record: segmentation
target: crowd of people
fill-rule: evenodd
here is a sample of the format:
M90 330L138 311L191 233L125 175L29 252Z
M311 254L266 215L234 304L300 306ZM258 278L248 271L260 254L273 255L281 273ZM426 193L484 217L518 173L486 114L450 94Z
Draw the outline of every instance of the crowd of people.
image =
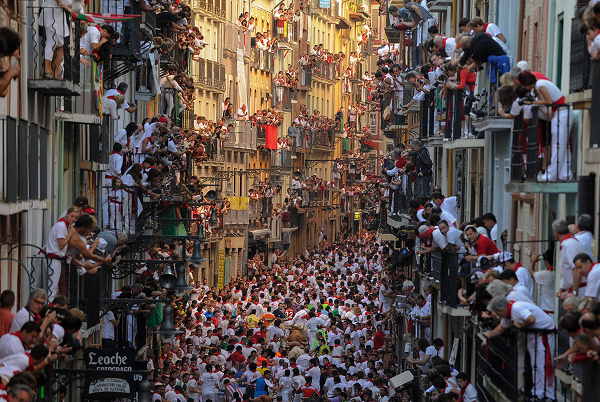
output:
M420 50L420 66L405 73L403 64L397 60L398 48L385 44L377 51L380 56L378 69L368 87L370 98L378 103L377 109L384 112L384 127L392 124L413 105L423 102L435 111L427 122L433 136L443 137L447 140L462 138L478 138L482 135L475 130L473 120L495 114L512 120L522 115L526 124L539 124L538 155L540 166L537 181L567 181L573 179L568 146L569 108L565 105L564 91L542 74L532 70L530 65L525 59L515 64L505 36L496 24L486 22L478 17L460 19L459 24L459 34L455 37L440 32L426 4L404 0L404 7L390 6L388 10L393 27L403 30L412 30L414 42ZM591 56L595 55L594 39L598 22L591 5L582 15L584 25L582 32L587 35ZM474 92L477 74L485 63L490 72L488 88L479 94ZM408 83L414 91L411 101L404 101L404 88ZM532 123L532 112L537 115ZM494 102L497 93L498 105Z

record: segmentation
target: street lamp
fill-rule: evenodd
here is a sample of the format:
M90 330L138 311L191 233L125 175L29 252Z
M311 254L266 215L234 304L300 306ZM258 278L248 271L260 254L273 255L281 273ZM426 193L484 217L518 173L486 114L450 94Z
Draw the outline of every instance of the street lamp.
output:
M232 182L228 180L226 189L223 194L228 197L235 195L232 189Z
M169 265L166 269L164 273L159 277L159 284L164 288L169 289L175 286L177 282L177 279L173 271L173 268Z
M163 321L159 330L154 333L161 335L161 340L166 343L170 343L173 339L175 335L182 334L184 331L177 330L174 325L173 316L173 308L170 304L166 304L163 309Z
M198 267L205 261L207 260L201 253L201 243L199 240L195 240L193 246L193 252L192 256L190 260L193 266Z

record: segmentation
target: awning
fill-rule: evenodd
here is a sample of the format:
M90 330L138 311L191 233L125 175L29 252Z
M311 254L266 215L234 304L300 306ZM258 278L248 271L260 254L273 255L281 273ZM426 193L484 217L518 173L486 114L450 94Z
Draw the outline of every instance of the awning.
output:
M343 17L338 17L338 27L341 29L351 29L352 26L351 25L349 21L348 21Z
M260 229L258 230L254 230L249 232L250 234L250 240L259 241L264 241L270 237L271 235L271 230L269 229Z

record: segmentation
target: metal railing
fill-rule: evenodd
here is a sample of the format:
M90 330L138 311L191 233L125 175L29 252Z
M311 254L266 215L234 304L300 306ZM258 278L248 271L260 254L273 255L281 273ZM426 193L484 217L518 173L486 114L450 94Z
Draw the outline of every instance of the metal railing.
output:
M252 122L248 121L237 121L234 127L227 135L227 137L224 142L224 148L240 148L249 149L254 148L257 146L252 147L255 142L254 138L256 134L256 130Z
M277 19L274 19L273 27L277 28L276 34L279 42L288 43L293 43L298 41L299 37L299 21L283 21L283 23ZM278 22L282 26L278 26Z
M431 256L432 275L435 281L439 283L440 287L439 294L439 300L443 303L450 307L455 308L458 306L458 300L459 278L458 274L459 270L459 255L454 253L445 253L433 252Z
M516 116L513 131L511 181L532 181L545 182L568 181L572 180L574 168L570 162L578 160L578 147L570 147L569 143L570 121L570 104L536 107L532 108L532 117L525 130L522 116ZM544 120L540 116L548 117L552 116L552 120Z
M313 77L316 77L327 80L332 81L336 80L338 77L338 72L337 67L339 63L332 63L322 60L316 60L315 66L312 70Z
M48 167L47 151L49 144L48 131L44 128L24 120L10 117L1 117L0 122L0 146L3 156L0 162L0 203L4 202L13 203L19 201L42 199L47 199L47 181L46 174Z
M193 0L192 7L195 12L203 11L204 12L219 18L226 18L226 2L223 0Z
M462 131L463 109L463 90L448 90L446 95L447 103L447 113L446 120L445 139L451 140L460 139Z
M300 86L305 87L310 87L312 82L312 71L313 70L302 67L304 68L301 68L300 77Z
M252 48L251 53L250 66L256 69L271 73L274 73L274 53L256 48Z
M478 400L487 401L495 401L485 384L489 381L503 393L508 400L516 401L518 397L518 362L520 350L517 339L519 334L515 331L509 330L499 336L488 340L488 348L483 348L481 338L477 337L476 374L475 386L478 392Z
M62 7L42 6L28 6L26 10L27 16L27 21L31 21L30 34L32 44L32 65L28 68L29 74L28 78L34 80L46 79L53 80L69 81L75 84L79 84L80 62L79 36L81 31L80 24L74 24L73 31L69 14Z
M586 37L580 31L582 21L576 17L571 20L571 41L569 90L571 93L578 92L591 88L591 67L592 65L590 55L588 49Z

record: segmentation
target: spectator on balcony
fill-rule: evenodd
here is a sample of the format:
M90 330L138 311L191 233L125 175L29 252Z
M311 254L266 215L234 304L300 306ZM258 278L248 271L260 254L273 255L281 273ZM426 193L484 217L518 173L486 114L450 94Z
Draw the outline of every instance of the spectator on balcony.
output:
M559 265L561 272L561 280L557 296L563 300L573 295L578 295L580 288L584 286L578 271L574 270L575 266L573 260L579 254L586 252L582 244L578 241L569 233L568 224L563 219L557 219L552 224L553 234L556 240L560 242L561 258Z
M452 54L456 46L456 39L452 37L445 37L441 35L437 35L433 38L433 42L440 50L444 50L445 54L449 56Z
M477 391L475 387L470 383L469 377L466 373L462 372L456 376L457 383L460 390L459 392L460 396L460 401L465 402L477 402Z
M431 195L431 199L434 204L438 206L444 211L450 214L455 221L457 220L458 216L457 212L458 204L458 200L456 196L446 197L439 192L435 192Z
M133 122L129 122L125 128L121 129L116 133L114 138L115 142L121 144L122 148L121 150L122 154L126 154L132 152L135 146L136 141L136 137L143 131L143 125Z
M109 157L109 169L105 172L104 176L104 186L111 186L114 177L120 177L121 175L123 164L122 149L122 145L118 142L113 143L113 151Z
M247 108L246 104L243 104L237 111L235 117L236 121L237 120L245 121L249 119L248 114Z
M498 296L491 300L486 308L502 320L502 328L506 331L512 325L518 329L530 329L527 333L527 347L531 360L533 383L531 393L539 398L555 399L555 393L553 369L553 354L555 339L555 335L549 332L556 328L553 319L537 306L531 303L518 301L514 302L508 300L504 297Z
M110 89L105 92L103 98L109 98L107 97L121 95L125 96L128 89L128 84L122 81L116 88ZM134 113L137 109L137 104L129 104L124 100L120 107L120 108L125 110L130 113Z
M117 95L115 96L110 96L103 98L102 107L102 113L115 120L121 119L117 111L121 108L125 101L124 95Z
M59 0L47 0L41 5L41 9L39 25L44 28L45 32L44 65L44 70L42 74L42 78L49 79L63 79L64 69L61 72L61 64L63 63L65 38L70 36L70 29L68 17L73 12L70 0L65 0L64 3Z
M0 97L5 97L12 81L20 76L20 48L21 38L18 33L6 27L2 27L0 30Z
M177 82L175 78L177 73L176 69L169 69L168 73L158 81L162 92L160 112L164 112L171 119L174 108L174 95L175 91L181 91L183 90Z
M577 224L573 224L569 225L569 230L572 234L583 246L587 253L594 262L595 260L592 251L592 245L594 241L594 237L592 233L594 225L594 221L592 217L588 214L581 214L578 219Z
M575 256L574 259L575 270L579 271L579 275L587 279L585 290L585 294L580 295L587 299L593 299L598 300L600 297L600 266L598 263L594 263L587 253L582 253Z
M489 238L485 236L480 234L477 229L474 225L469 225L465 228L464 233L468 240L470 244L470 255L466 256L465 259L470 262L478 260L480 256L486 256L501 252L496 246Z
M477 71L484 63L488 62L495 65L497 70L500 74L504 74L510 70L510 64L509 60L501 46L488 35L479 31L473 35L464 35L460 40L460 45L464 52L458 63L461 66L465 66L469 58L473 59L473 64L467 68L471 71ZM490 76L493 79L495 75Z
M411 150L409 153L413 159L416 167L416 175L417 195L422 195L429 196L430 192L433 170L432 162L427 148L423 146L419 139L413 139L410 144Z
M551 106L552 105L564 105L565 98L561 90L555 84L550 81L536 78L534 74L524 71L519 74L519 80L524 87L529 90L535 90L538 99L534 101L525 101L524 104L539 105L547 109L547 114L551 116L551 158L545 172L539 172L537 180L542 182L555 181L565 181L572 180L573 176L570 167L569 149L568 145L569 131L569 107ZM550 106L553 113L550 113Z

